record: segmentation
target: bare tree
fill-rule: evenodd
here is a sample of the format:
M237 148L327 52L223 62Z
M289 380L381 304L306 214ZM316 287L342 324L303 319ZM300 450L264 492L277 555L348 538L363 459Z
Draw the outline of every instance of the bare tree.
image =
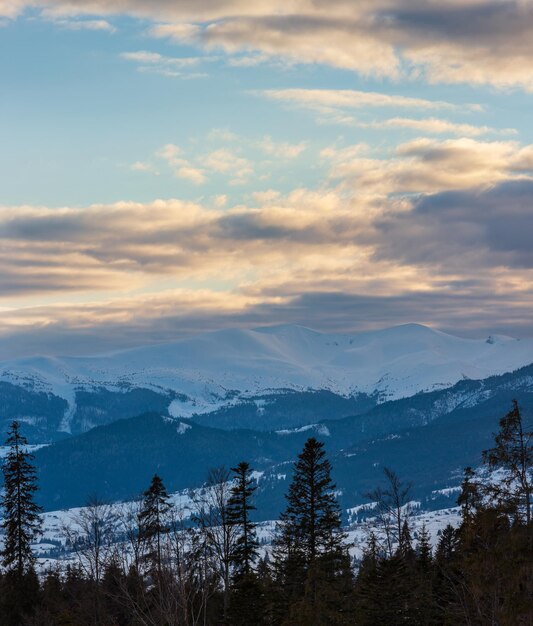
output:
M179 518L174 521L169 535L172 565L176 584L176 598L184 624L188 626L198 626L206 623L208 599L220 588L218 564L208 540L208 536L199 529L187 527L184 518Z
M173 509L173 518L167 518L168 530L160 536L161 567L156 570L149 568L139 578L141 585L133 589L126 576L120 579L120 601L126 607L137 623L147 626L202 626L207 623L207 601L218 588L217 575L213 568L212 553L206 548L205 537L199 530L190 528L189 520L180 509ZM141 567L144 562L140 559Z
M381 532L385 542L384 547L388 555L392 556L395 550L399 546L402 535L402 527L409 522L412 512L409 505L412 483L401 480L395 472L385 466L384 471L386 482L385 487L378 487L364 496L375 504L375 524Z
M117 553L120 548L122 555L122 566L125 572L132 566L136 571L140 573L143 560L143 550L144 542L139 530L138 518L142 508L142 499L139 497L133 500L123 503L117 506L117 530L121 543L117 545Z
M225 620L228 614L230 593L232 556L238 534L238 529L230 520L228 514L228 504L232 488L231 473L226 467L217 467L209 470L205 487L201 492L197 492L194 497L195 514L194 519L203 537L205 544L205 549L211 551L214 561L214 566L223 590L224 616Z
M93 584L93 607L95 623L99 623L101 612L100 586L106 566L112 561L115 543L116 515L114 506L103 501L94 495L89 498L85 507L78 509L63 526L63 533L72 552L76 557L80 570Z
M87 578L100 584L106 566L109 562L112 554L115 541L117 514L114 506L101 500L96 496L91 496L84 507L77 510L71 515L69 521L63 525L63 533L72 551L76 556L80 568Z

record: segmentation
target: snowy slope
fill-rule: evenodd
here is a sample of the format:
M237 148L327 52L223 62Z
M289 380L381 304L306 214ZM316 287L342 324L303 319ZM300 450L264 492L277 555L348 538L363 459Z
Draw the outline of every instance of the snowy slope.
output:
M499 336L484 340L463 339L419 325L410 324L383 330L346 335L321 333L299 326L282 326L249 330L227 330L208 333L162 345L148 346L91 357L34 357L0 363L0 380L53 393L65 399L73 406L76 388L91 389L101 387L117 390L139 387L161 390L172 390L185 396L172 402L170 413L182 416L211 411L221 406L237 402L239 397L252 396L267 391L287 389L326 389L342 395L379 392L381 400L395 399L412 395L420 391L451 386L462 378L482 378L509 371L533 362L533 339L520 340Z
M78 520L88 514L85 506L75 508L46 512L41 515L43 535L39 543L35 543L32 547L37 558L37 567L39 572L45 572L51 569L61 570L77 562L78 556L67 543L65 529L69 528L73 532L82 532ZM461 522L460 509L452 506L447 508L431 510L420 509L419 502L411 502L412 515L411 520L412 532L415 537L424 525L429 535L431 545L436 546L443 529L450 524L457 528ZM349 523L345 528L346 537L345 541L351 556L360 559L370 531L376 531L373 518L358 521L355 514L369 505L360 505L345 509ZM189 520L195 509L193 498L201 497L200 489L179 491L171 495L171 501L179 513L180 519ZM115 531L118 537L124 533L124 523L128 525L128 517L135 514L136 502L122 502L113 504L112 512L115 516ZM275 533L278 520L258 521L257 534L261 544L261 553L269 552ZM127 544L114 543L109 549L128 550ZM452 487L455 497L458 490Z

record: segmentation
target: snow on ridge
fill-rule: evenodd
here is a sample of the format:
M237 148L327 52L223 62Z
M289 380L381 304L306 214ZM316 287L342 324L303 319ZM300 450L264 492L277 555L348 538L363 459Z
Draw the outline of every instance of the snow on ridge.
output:
M65 567L74 560L73 554L68 550L64 528L68 526L75 531L79 529L79 516L85 511L84 507L52 511L41 514L43 525L43 535L40 542L31 545L37 558L37 568L39 573L43 573L51 568ZM429 534L431 546L436 546L442 531L448 524L458 528L461 520L459 507L453 507L436 510L425 510L420 508L420 503L415 501L408 504L411 514L412 536L415 540L423 526ZM348 515L348 523L345 527L346 543L352 557L361 558L370 530L374 530L372 517L357 522L358 512L371 512L376 503L366 503L345 509ZM189 520L197 509L197 501L202 498L205 486L194 489L188 489L171 493L171 502L179 509L182 519ZM136 505L134 501L116 502L112 505L118 532L121 530L123 521L136 512ZM275 535L278 521L277 519L258 522L258 536L268 547ZM253 478L259 482L263 476L263 472L253 472ZM285 475L278 475L277 479L285 479Z
M192 428L191 424L181 420L173 418L168 416L162 415L161 417L164 422L171 424L176 426L176 432L180 435L182 435Z
M459 338L415 323L386 329L350 334L321 333L304 327L287 325L246 330L221 330L158 345L142 347L89 357L34 357L0 363L0 380L53 393L67 400L69 407L63 427L68 430L68 415L73 414L76 388L94 389L100 387L121 392L136 387L176 392L187 398L170 401L169 412L175 418L186 418L237 403L242 399L283 390L301 391L328 390L345 397L360 393L378 393L381 400L392 400L413 395L419 392L450 387L463 378L481 379L513 370L533 362L533 339L516 340L492 335L491 340Z
M36 451L40 449L48 446L50 444L29 444L23 447L28 453L32 454ZM8 454L10 450L10 446L1 445L0 448L0 459L4 459Z
M180 421L176 429L177 433L181 435L186 433L186 432L192 428L192 426L182 421Z
M461 491L461 487L459 486L455 486L451 487L448 487L441 489L431 491L432 495L441 495L450 496L454 494L462 492Z
M330 432L326 425L320 424L309 424L301 427L290 429L283 429L275 431L277 435L288 435L305 432L310 430L314 430L318 434L322 436L330 436Z

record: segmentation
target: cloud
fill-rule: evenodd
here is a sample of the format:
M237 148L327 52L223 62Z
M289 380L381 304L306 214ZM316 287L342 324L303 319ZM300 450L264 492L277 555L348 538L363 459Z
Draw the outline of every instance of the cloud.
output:
M26 0L2 0L0 3L0 16L9 19L14 19L19 16L30 3Z
M208 134L208 140L213 141L234 142L239 140L238 135L226 128L213 128Z
M176 24L161 24L151 27L148 32L150 36L158 38L168 38L178 43L185 43L193 41L201 31L200 27L196 24L184 23L180 23Z
M243 185L254 175L254 166L250 160L240 155L241 146L218 148L209 152L197 154L186 153L184 149L174 144L169 143L157 150L155 156L165 161L176 177L186 179L196 184L203 184L210 175L223 175L227 178L230 185ZM222 140L226 143L240 143L240 138L226 130L217 130L209 132L208 141ZM281 144L280 149L290 151L291 147L289 144Z
M228 59L228 65L235 67L246 67L244 68L255 67L264 63L271 62L271 58L265 54L258 53L254 54L244 54L237 56L233 56Z
M480 141L468 138L441 140L420 138L400 145L389 159L370 158L365 151L366 147L361 145L339 149L332 148L322 151L322 156L331 162L330 177L341 181L343 185L360 194L383 196L402 193L407 194L431 193L448 190L487 187L504 180L533 175L530 146L522 148L514 141Z
M141 72L149 72L171 77L176 77L187 78L204 76L204 74L187 72L182 71L197 66L201 63L212 60L210 57L172 57L164 56L158 53L146 51L137 51L135 52L124 52L120 54L121 58L137 63L137 69Z
M402 46L404 58L421 69L430 82L485 84L503 88L517 86L533 92L533 74L529 62L533 49L533 4L527 0L509 0L505 2L487 1L478 2L433 4L427 3L418 8L398 5L388 16L388 35Z
M532 205L533 151L531 146L521 147L514 142L483 142L470 139L437 140L419 139L399 145L393 153L381 158L372 157L369 147L362 145L326 149L321 153L330 167L331 186L322 185L318 190L296 189L283 196L276 189L252 194L253 206L241 205L226 207L227 198L221 198L210 207L178 200L156 201L146 204L129 202L76 208L5 207L0 210L3 273L0 282L3 294L17 295L43 292L86 291L148 286L157 275L175 280L213 281L222 277L239 285L245 276L255 275L254 284L283 284L289 273L310 286L322 280L329 284L353 283L354 272L368 281L385 280L387 290L426 284L430 288L443 277L426 269L428 263L444 265L445 258L453 258L454 272L468 275L467 266L479 271L496 266L514 270L529 265L526 233L531 232L527 209ZM185 161L181 147L169 143L158 151L178 177L201 185L209 172L221 173L235 181L253 172L247 160L226 149L215 150L202 157L205 169ZM508 244L498 244L499 234Z
M324 162L329 165L329 178L314 190L299 188L283 195L276 189L251 194L253 205L240 204L227 207L227 197L214 198L211 206L180 200L160 200L148 203L123 202L79 208L57 208L26 206L0 208L1 267L0 286L4 295L18 298L40 293L85 292L145 288L155 280L215 282L224 276L224 283L244 289L245 281L264 289L270 284L274 290L296 278L301 289L316 289L320 282L332 289L376 288L379 283L384 294L425 286L428 290L451 278L445 266L453 267L454 279L498 269L498 279L530 266L529 237L531 221L527 214L533 198L533 148L508 141L479 141L464 138L441 141L424 138L400 144L394 151L378 158L367 145L332 147L322 151ZM229 149L218 149L199 156L202 165L185 160L182 147L168 143L156 153L176 176L201 185L210 173L224 174L233 182L254 174L248 160ZM141 162L134 169L145 172L146 164Z
M413 206L409 212L387 216L374 224L383 244L386 240L388 244L377 247L378 256L394 258L404 263L447 265L461 271L466 262L472 267L484 267L497 266L519 269L533 269L533 249L531 245L531 234L533 230L533 179L506 181L490 188L476 191L449 191L422 197Z
M163 200L90 205L82 208L25 206L0 208L0 286L6 305L0 312L0 335L19 331L38 342L48 333L68 346L68 338L98 336L101 346L167 339L178 333L228 326L293 321L332 330L413 321L477 331L486 328L531 333L532 257L530 247L533 164L533 147L487 135L506 132L456 117L484 110L481 105L351 89L272 89L253 93L276 103L313 111L320 121L374 128L399 129L440 137L418 137L391 149L383 146L347 145L341 140L322 151L320 166L328 170L324 180L318 172L314 189L245 189L242 203L235 204L234 195L205 190L205 201ZM184 78L197 76L202 64L221 58L240 67L268 62L288 66L301 63L322 64L387 80L461 83L533 90L531 63L531 2L475 0L334 0L330 2L261 0L252 3L241 0L53 0L30 3L13 0L0 3L0 15L9 20L23 13L24 6L65 28L111 31L116 14L140 18L144 35L162 39L157 46L186 45L191 57L134 49L120 54L126 68ZM311 149L311 143L286 141L286 137L242 138L220 128L199 144L167 144L143 160L123 165L136 172L161 172L192 184L243 184L258 180L266 161L285 163ZM336 73L337 82L350 74Z
M412 200L396 198L397 187L390 187L391 198L348 197L342 188L317 191L295 189L284 197L274 191L254 194L255 207L241 205L225 208L223 202L215 202L212 208L180 200L157 201L146 204L127 202L76 209L72 208L6 207L0 211L3 272L0 283L4 294L116 289L122 277L131 276L123 285L146 285L157 275L179 280L212 281L222 276L240 285L246 276L255 275L254 286L271 284L277 289L291 277L304 289L316 288L316 284L374 286L379 283L387 293L423 285L432 288L446 275L427 270L428 263L443 264L448 255L453 258L454 273L468 274L468 267L477 272L496 266L513 270L530 266L531 256L527 235L532 227L528 211L533 193L533 180L508 178L499 185L465 190L420 194ZM399 148L399 154L418 154L425 147L407 144ZM440 156L423 152L434 168L441 170ZM430 185L418 171L418 186L435 187L429 173ZM395 183L402 180L398 168L392 170ZM386 179L391 176L386 163L380 167ZM444 159L457 159L451 146L444 147L451 152ZM407 178L409 185L414 185L414 178ZM470 173L469 180L478 180Z
M178 280L212 280L222 276L227 280L240 280L251 271L269 274L285 273L290 264L307 266L319 262L324 266L323 258L339 247L352 248L351 236L361 228L360 221L351 217L348 209L334 193L314 193L296 190L284 198L260 208L234 207L227 209L211 208L176 200L143 204L124 202L111 205L95 205L82 209L67 208L7 207L0 211L3 273L0 282L2 293L14 295L53 292L116 289L148 284L156 276L166 276ZM340 252L337 260L330 259L326 265L347 262Z
M182 163L181 156L183 153L183 149L175 144L169 143L163 146L156 151L156 156L163 159L167 161L169 165L174 166Z
M259 204L269 204L279 200L281 195L279 191L271 189L265 191L253 192L251 195L253 201Z
M182 68L196 65L203 60L199 57L167 57L155 52L141 51L135 52L125 52L120 55L124 59L137 62L144 64L165 65Z
M418 119L409 117L397 117L368 121L363 118L354 117L353 112L356 111L360 114L368 113L369 110L405 109L417 111L445 110L450 111L461 110L468 113L482 111L480 104L465 104L461 106L440 100L430 100L376 92L347 89L272 89L253 93L260 96L296 107L316 112L318 123L334 124L379 130L387 130L391 128L406 129L429 134L447 134L470 137L477 137L488 134L517 134L514 129L499 130L485 126L454 122L434 117Z
M278 90L264 90L256 93L270 99L297 105L321 112L336 109L355 109L372 107L389 108L402 108L428 110L441 109L453 109L457 106L448 102L401 96L382 93L350 90L314 89L291 88ZM477 109L480 105L466 105Z
M97 20L70 20L53 20L53 23L67 30L78 31L82 30L97 31L105 31L110 33L114 33L118 30L106 20L99 19Z
M155 156L165 161L172 170L175 177L188 181L196 185L200 185L206 182L207 178L204 170L191 164L189 160L185 158L183 149L175 144L170 143L163 146L155 152Z
M239 207L221 211L182 201L158 201L147 204L124 202L108 205L93 205L84 209L23 207L4 208L0 212L0 222L5 264L18 276L27 269L28 276L34 272L41 277L50 270L50 280L41 282L44 290L61 289L64 281L55 282L56 274L60 271L68 278L74 261L80 267L86 260L89 277L98 269L101 274L101 288L106 288L105 275L118 273L167 274L178 276L224 271L236 272L235 262L247 264L269 257L285 257L292 254L290 246L311 245L334 239L329 224L323 223L324 211L340 204L334 194L314 194L298 190L282 201L281 205L264 210ZM276 240L283 243L284 248L271 247ZM7 282L9 273L6 269L2 280ZM81 275L77 286L84 289ZM342 219L342 212L331 219ZM232 250L238 242L238 253ZM72 278L72 285L76 287L76 278Z
M275 140L269 136L258 139L239 136L227 129L211 129L201 144L196 140L188 144L186 148L172 143L165 144L154 152L153 156L163 161L174 176L199 185L216 178L225 178L224 183L233 186L246 185L253 179L266 180L271 175L267 170L277 163L296 159L307 149L308 143L304 141L297 143ZM130 166L132 170L156 173L160 171L147 160L137 162ZM268 159L257 159L257 150L267 155ZM247 153L253 153L254 159L250 158Z
M524 175L524 167L532 167L531 148L492 142L418 140L399 146L390 161L374 159L390 194L368 198L343 186L318 190L296 189L284 196L275 190L253 194L254 205L227 206L227 197L214 198L211 207L178 200L160 200L149 203L122 202L81 208L7 207L0 208L1 267L0 285L5 301L14 303L0 312L0 334L14 339L0 340L0 351L33 345L87 346L89 350L107 345L120 346L167 339L177 334L228 326L286 322L306 323L327 330L344 330L413 321L478 333L485 329L531 334L530 310L533 290L531 245L533 181ZM462 190L419 191L444 185L447 171L455 161L458 168L477 167L484 175L466 177L477 184ZM366 158L364 145L341 150L330 149L327 158L352 161ZM173 162L182 158L181 148L169 143L159 152ZM398 197L399 189L418 188L417 196ZM426 182L431 169L439 171L439 185ZM158 294L142 293L164 283L169 289ZM414 168L417 179L404 177ZM102 298L104 291L113 292L113 298Z
M216 208L222 208L227 205L228 201L228 198L226 194L219 194L213 198L213 203Z
M447 0L437 3L432 0L361 0L356 3L346 0L332 0L326 3L309 0L296 0L290 3L279 0L260 0L252 3L241 0L188 0L177 2L169 0L46 0L39 1L8 0L0 4L0 14L11 19L21 14L26 7L37 6L45 18L64 19L89 16L97 18L124 14L152 22L149 32L151 36L168 38L179 43L192 43L204 48L223 50L238 63L240 59L278 59L285 63L323 64L372 76L396 79L404 77L423 78L430 82L458 83L492 85L500 88L517 87L533 92L533 74L530 67L532 49L533 5L529 0Z
M272 156L283 159L293 159L298 157L306 148L306 144L304 141L297 144L292 144L285 142L274 142L270 136L265 136L259 143L260 149Z
M93 300L89 302L62 302L29 306L22 309L0 309L0 359L39 353L58 354L89 354L148 343L172 340L196 331L215 330L215 320L225 318L234 325L256 301L252 298L236 294L230 300L226 293L204 290L175 289L156 294L145 294L120 298Z
M278 15L274 13L266 17L243 17L210 23L199 35L199 40L209 48L219 48L231 54L236 54L242 51L258 50L269 57L281 58L290 63L318 63L356 71L362 74L382 77L395 78L400 77L400 62L391 45L380 40L367 30L365 20L361 20L329 18L325 15Z
M434 118L418 119L396 117L388 119L367 123L359 122L354 125L381 130L386 130L392 128L407 129L432 134L450 134L459 136L474 137L489 134L517 134L517 131L509 128L501 130L496 129L486 126L479 126L463 123L456 123L441 119Z
M189 181L196 185L200 185L206 182L207 179L203 170L196 168L188 166L183 166L178 168L175 172L175 176L178 178L184 179Z
M280 57L293 62L320 63L379 77L397 78L401 76L424 77L430 82L485 84L503 88L517 86L533 92L533 76L529 62L532 52L533 4L520 0L497 2L491 0L459 3L450 1L437 4L433 2L395 1L353 4L338 0L325 5L314 3L300 3L291 15L277 15L274 5L269 15L243 15L212 23L199 34L198 40L209 46L218 46L230 54L245 50Z
M129 166L129 169L133 171L140 172L150 173L154 175L159 175L159 172L155 169L153 165L149 163L138 161L136 161Z
M236 154L234 151L226 148L220 148L209 153L202 157L200 161L204 167L214 172L231 175L232 179L229 183L233 184L244 184L254 172L253 166L249 160Z
M499 293L481 282L468 285L450 283L442 291L413 290L408 293L388 295L325 290L295 292L279 297L265 295L259 298L235 293L231 294L209 291L170 290L159 294L84 303L62 302L56 304L0 311L0 359L17 358L33 354L91 354L146 344L172 341L191 334L225 328L254 327L279 323L301 323L319 330L334 332L349 332L379 328L416 321L456 333L460 331L467 336L480 337L495 333L531 336L531 310L533 298L531 289L517 294Z
M330 123L357 127L379 129L402 128L433 134L450 134L474 137L491 133L516 134L513 129L498 130L485 126L451 122L452 121L436 118L417 119L406 117L398 117L368 122L353 116L353 111L364 112L375 109L405 109L419 111L444 110L454 111L459 110L466 112L481 111L482 107L478 104L468 104L458 105L443 101L415 98L375 92L368 92L352 90L306 89L293 88L278 90L266 90L254 93L262 97L315 112L320 123Z

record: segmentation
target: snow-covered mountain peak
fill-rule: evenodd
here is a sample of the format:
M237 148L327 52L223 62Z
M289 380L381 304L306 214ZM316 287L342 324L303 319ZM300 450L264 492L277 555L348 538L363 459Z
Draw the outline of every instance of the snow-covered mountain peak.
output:
M407 324L386 329L348 334L318 332L302 326L288 325L246 329L230 329L207 333L163 344L146 346L92 357L34 357L0 363L0 379L53 392L72 403L76 389L103 387L116 390L135 387L172 390L187 397L183 402L183 412L178 405L174 412L182 415L208 411L241 397L276 390L329 390L342 395L378 392L382 399L394 399L412 395L420 391L450 386L463 378L483 378L515 369L533 362L533 339L518 340L497 336L488 339L465 339L417 324Z

